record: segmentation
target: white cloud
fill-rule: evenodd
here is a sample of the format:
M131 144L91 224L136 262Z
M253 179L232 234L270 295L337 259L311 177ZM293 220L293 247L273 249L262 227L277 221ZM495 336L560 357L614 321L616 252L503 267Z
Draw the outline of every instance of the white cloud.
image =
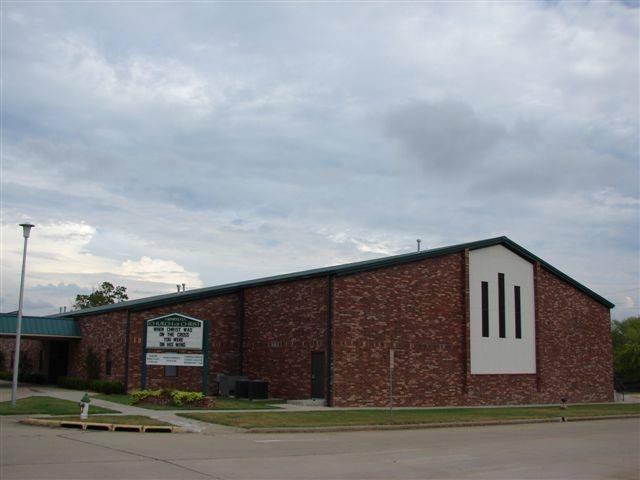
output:
M77 289L75 293L91 290L104 281L111 281L127 287L130 298L172 292L177 283L186 283L189 288L197 288L203 285L198 273L189 271L175 261L144 256L136 260L126 258L123 262L107 256L91 254L91 242L99 233L95 227L84 223L62 222L51 222L37 225L33 230L28 246L27 292L25 296L30 298L28 306L39 313L52 313L50 305L68 305L73 298L68 289L62 286L71 283ZM7 292L14 291L19 279L22 256L22 234L14 225L2 224L2 256L3 310L11 309L15 300ZM47 300L38 303L38 298ZM32 299L30 291L37 297Z

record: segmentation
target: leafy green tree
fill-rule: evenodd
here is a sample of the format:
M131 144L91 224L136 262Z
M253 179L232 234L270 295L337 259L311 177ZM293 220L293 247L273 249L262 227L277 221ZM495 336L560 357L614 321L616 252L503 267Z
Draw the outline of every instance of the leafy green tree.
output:
M622 321L614 321L612 325L612 336L615 373L621 377L626 384L633 384L640 383L640 317L630 317Z
M120 286L115 286L109 282L103 282L98 289L94 290L91 294L86 295L78 294L75 301L75 307L78 309L82 309L111 304L122 301L127 300L128 296L126 292L126 287Z

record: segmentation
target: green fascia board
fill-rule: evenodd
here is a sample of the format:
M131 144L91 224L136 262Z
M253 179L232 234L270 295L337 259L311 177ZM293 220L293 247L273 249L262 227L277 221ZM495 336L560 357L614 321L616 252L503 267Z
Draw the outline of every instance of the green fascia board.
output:
M342 276L419 261L427 258L431 258L464 251L484 248L496 245L502 245L531 262L539 262L541 266L569 283L608 308L613 308L615 305L517 244L505 236L492 238L422 251L396 255L382 258L314 269L210 287L196 289L185 292L167 294L126 301L108 305L52 315L52 317L63 316L76 317L118 310L140 310L158 306L172 304L236 292L241 289L263 286L278 283L301 280L330 275L335 276Z
M21 335L27 336L50 337L80 338L80 331L77 322L74 318L64 317L46 317L22 316ZM16 327L17 317L13 315L2 315L0 318L0 335L10 335L14 336L16 333Z

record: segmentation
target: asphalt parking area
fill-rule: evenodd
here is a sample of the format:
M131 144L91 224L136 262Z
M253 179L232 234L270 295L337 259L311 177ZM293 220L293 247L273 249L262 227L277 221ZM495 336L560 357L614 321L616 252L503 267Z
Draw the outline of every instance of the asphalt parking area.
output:
M105 432L81 432L22 425L4 416L1 420L0 477L4 479L62 478L75 479L126 479L130 478L195 479L207 478L226 479L256 478L261 479L343 478L347 479L462 478L640 478L640 419L589 421L583 422L396 431L349 432L314 434L148 434Z

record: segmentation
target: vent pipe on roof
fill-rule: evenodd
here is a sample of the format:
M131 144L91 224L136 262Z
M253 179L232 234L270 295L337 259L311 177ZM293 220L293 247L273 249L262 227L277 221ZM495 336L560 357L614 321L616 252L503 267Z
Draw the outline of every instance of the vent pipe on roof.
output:
M67 308L65 305L63 308L63 313L66 313L67 309Z
M59 313L62 313L63 312L63 308L61 305L59 308Z
M417 252L420 252L421 250L421 239L416 239L417 245Z
M179 284L178 284L176 284L178 294L179 292L180 294L181 288Z
M184 283L182 283L182 291L185 292L186 290L186 284Z

